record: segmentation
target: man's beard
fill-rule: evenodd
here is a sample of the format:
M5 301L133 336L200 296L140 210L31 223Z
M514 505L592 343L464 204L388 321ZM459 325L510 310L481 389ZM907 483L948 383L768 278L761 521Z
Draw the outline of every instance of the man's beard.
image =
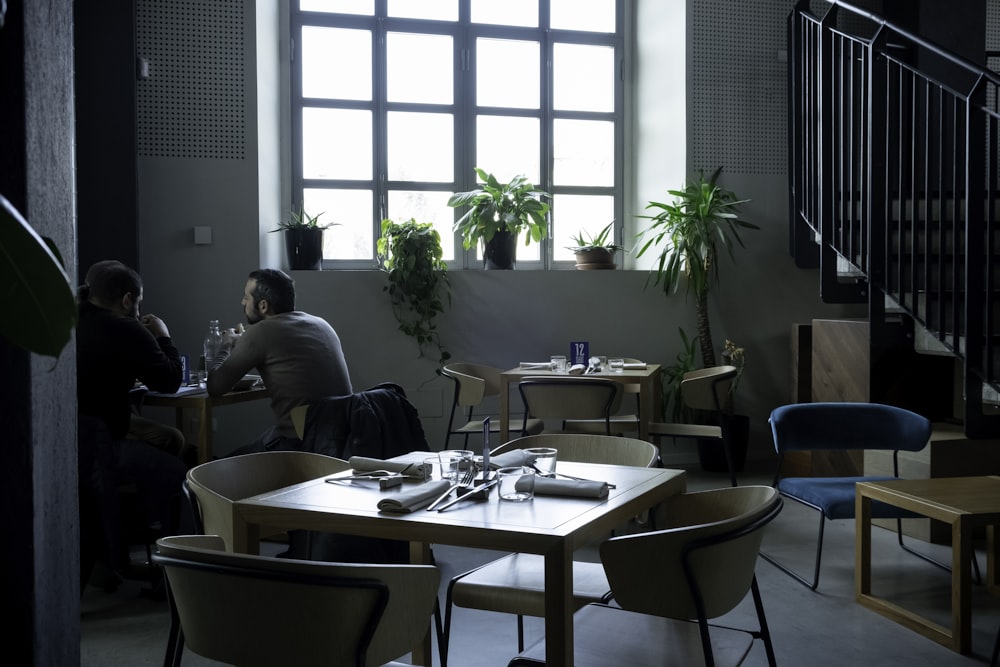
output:
M246 317L248 324L252 325L262 320L264 318L256 311L251 314L247 314Z

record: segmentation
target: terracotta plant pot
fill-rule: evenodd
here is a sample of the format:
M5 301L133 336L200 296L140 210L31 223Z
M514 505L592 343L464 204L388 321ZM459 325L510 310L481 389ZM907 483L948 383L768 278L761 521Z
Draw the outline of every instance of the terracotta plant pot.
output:
M576 264L577 270L607 270L615 268L614 251L606 248L594 248L575 252Z

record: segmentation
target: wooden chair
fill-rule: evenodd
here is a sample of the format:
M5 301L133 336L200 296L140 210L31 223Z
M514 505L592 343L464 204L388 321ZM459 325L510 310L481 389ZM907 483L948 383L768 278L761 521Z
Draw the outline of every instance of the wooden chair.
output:
M684 667L697 664L734 666L743 663L755 639L762 639L770 667L777 665L755 574L755 567L765 526L782 510L782 499L773 487L747 486L683 494L667 501L669 528L647 533L613 538L602 544L600 551L616 605L589 603L574 615L575 667L604 667L611 664L635 667ZM709 620L723 616L742 602L748 592L752 594L759 628L743 630L709 624ZM545 664L544 640L513 659L507 667L520 667Z
M228 553L219 536L178 536L158 539L154 562L164 568L171 611L171 624L164 664L179 666L184 647L205 658L242 666L273 665L402 665L393 661L411 651L424 638L437 597L440 575L438 568L426 565L383 565L324 563Z
M294 484L341 472L350 468L348 461L309 452L282 451L256 453L219 459L201 464L188 471L184 489L193 510L198 533L219 535L228 550L232 550L233 505L235 501ZM262 537L285 532L276 529L262 532Z
M608 379L573 376L541 376L524 378L518 386L524 406L524 425L530 418L547 419L559 419L563 425L568 420L598 420L604 424L604 435L611 435L611 416L618 412L624 391L622 383Z
M781 495L819 511L819 525L813 576L811 581L765 552L761 556L812 590L818 587L825 524L827 520L855 519L855 484L862 481L884 481L898 478L898 451L921 451L931 439L931 423L925 417L904 409L883 404L844 402L819 402L785 405L772 411L770 421L775 449L779 457L774 483ZM787 452L880 450L892 452L893 472L892 476L781 477L781 466ZM905 550L944 569L948 566L909 548L902 540L901 519L919 516L905 510L876 502L872 506L872 518L896 519L898 544ZM978 579L978 565L974 561Z
M501 370L490 366L468 363L454 363L446 365L438 371L441 375L450 379L454 384L453 401L443 449L450 449L450 439L454 434L464 437L463 448L468 449L468 437L473 434L481 434L483 418L491 416L491 433L499 433L500 427L499 416L479 413L485 401L499 396L501 385L500 376ZM544 429L542 419L530 419L514 418L509 420L508 432L512 433L519 432L523 435L538 434ZM460 425L456 423L456 418L466 420Z
M446 667L453 606L517 615L518 650L524 650L524 631L523 616L544 617L544 558L538 555L514 553L452 578L447 588L443 636L440 653L442 667ZM586 434L541 434L517 439L495 448L490 455L528 447L553 447L558 449L558 460L652 467L659 461L656 446L646 441L613 436ZM606 599L611 591L602 566L598 563L575 561L573 565L574 602L578 608L588 603Z
M660 422L649 422L649 434L658 446L662 437L716 440L723 449L731 479L731 486L737 485L732 453L729 441L729 424L723 411L733 384L740 371L735 366L723 365L692 371L685 374L681 383L681 399L687 407L710 415L712 420L711 424L695 424Z
M612 432L616 434L631 433L638 433L639 429L640 409L640 383L623 383L623 394L630 394L635 396L636 410L635 414L614 414L610 418ZM600 420L565 420L564 425L564 431L569 432L592 433L605 433L605 424ZM624 363L643 363L639 360L632 358L623 358Z

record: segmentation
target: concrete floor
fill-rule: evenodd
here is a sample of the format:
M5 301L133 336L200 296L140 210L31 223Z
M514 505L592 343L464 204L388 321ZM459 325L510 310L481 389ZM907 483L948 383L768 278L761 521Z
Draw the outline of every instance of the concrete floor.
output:
M853 664L904 665L911 667L959 667L988 664L1000 620L1000 601L989 595L983 586L973 584L973 620L972 655L962 656L857 604L854 599L854 525L852 521L828 522L819 591L811 591L761 558L757 574L779 665L793 667ZM82 599L82 665L88 667L161 665L169 622L166 603L140 596L141 583L127 582L113 594L89 586ZM873 579L875 592L932 617L942 624L948 623L950 611L950 574L898 548L894 533L876 528L873 532ZM516 624L513 616L457 608L453 621L451 664L455 667L505 667L516 651ZM787 501L783 513L768 527L763 549L811 572L814 543L818 520L814 511ZM442 602L448 579L455 574L497 557L498 553L436 545L433 550L442 572ZM689 470L689 491L728 485L725 475ZM750 598L718 622L735 627L752 626L755 619ZM912 545L945 560L950 559L950 548L913 541ZM528 643L542 637L541 619L525 619ZM745 666L767 665L762 645L756 641ZM183 662L186 667L220 665L186 651ZM770 482L767 476L748 473L740 476L741 484ZM985 554L981 547L978 552L980 567L985 571ZM438 664L435 644L434 666Z

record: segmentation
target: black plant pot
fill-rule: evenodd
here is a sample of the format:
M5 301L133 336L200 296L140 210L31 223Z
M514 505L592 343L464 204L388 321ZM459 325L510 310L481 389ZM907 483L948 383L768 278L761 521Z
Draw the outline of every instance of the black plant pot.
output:
M320 270L323 256L323 229L315 228L289 228L284 231L287 258L290 269L295 270Z
M490 270L495 269L510 270L515 268L516 260L517 235L506 231L498 231L491 240L485 243L484 252L484 268Z
M742 472L744 468L748 451L749 431L749 415L730 415L728 419L728 434L734 468L734 472ZM721 442L717 440L704 440L698 439L697 444L699 461L703 470L711 472L729 472L725 454Z

